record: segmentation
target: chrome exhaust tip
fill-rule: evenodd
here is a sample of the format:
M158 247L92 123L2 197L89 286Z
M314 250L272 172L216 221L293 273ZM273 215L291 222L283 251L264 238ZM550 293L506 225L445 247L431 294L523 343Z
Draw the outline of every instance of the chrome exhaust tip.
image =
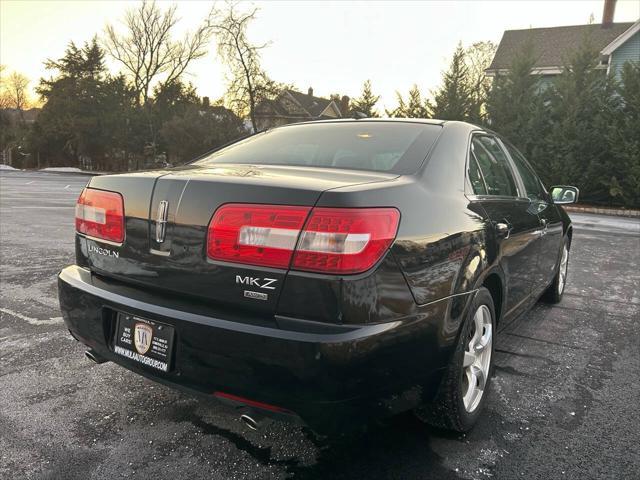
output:
M102 364L108 362L108 360L98 354L94 351L94 350L90 349L85 351L85 357L93 362L97 364Z
M246 414L242 414L244 415L241 415L240 420L250 429L254 431L256 431L260 428L260 424L261 422Z

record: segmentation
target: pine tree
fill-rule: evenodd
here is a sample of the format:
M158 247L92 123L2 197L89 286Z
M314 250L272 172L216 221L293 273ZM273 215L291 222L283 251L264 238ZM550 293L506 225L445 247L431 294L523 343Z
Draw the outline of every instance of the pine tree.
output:
M499 74L494 78L492 86L488 96L486 106L489 126L506 137L525 153L529 150L528 145L530 138L529 123L531 119L532 111L536 109L536 105L541 99L541 90L538 83L539 77L531 74L535 63L535 59L532 45L527 43L515 57L508 72L504 74Z
M469 84L468 71L465 58L465 52L461 45L458 45L448 70L443 74L442 85L434 94L433 114L435 118L446 120L458 120L463 121L478 117L480 112L475 112L479 107L474 100L472 89Z
M431 107L428 101L422 99L422 95L417 85L414 84L409 92L407 101L405 101L401 94L396 91L398 105L393 111L386 110L386 112L389 117L405 118L430 118L431 114Z
M243 121L231 111L220 105L215 106L189 105L181 115L177 115L162 125L160 136L167 152L169 161L173 164L181 164L243 135Z
M46 64L48 69L55 71L55 76L47 80L41 80L38 92L45 103L32 130L29 140L30 149L40 153L45 164L72 166L82 166L81 161L86 160L95 168L111 168L110 161L113 157L113 151L123 149L123 145L117 145L115 141L125 141L129 136L120 132L135 102L133 95L122 78L113 78L109 76L104 63L104 52L95 37L81 48L70 42L63 57L57 61L49 60Z
M640 207L640 137L638 133L640 129L640 64L628 62L623 65L620 77L621 79L615 87L615 99L617 100L615 114L611 122L607 134L608 145L616 165L608 175L610 194L625 205L632 207Z
M553 153L553 145L550 139L554 126L550 116L549 91L544 89L540 82L540 77L531 73L536 62L533 45L528 43L517 53L507 74L498 74L493 80L485 105L487 116L485 120L491 128L510 140L528 159L547 186L554 184L553 165L555 161Z
M363 88L361 96L351 101L351 110L354 112L360 112L371 118L379 118L379 115L375 107L381 96L373 94L370 80L366 80L363 85Z
M552 146L549 153L551 174L555 183L575 185L580 188L582 198L587 201L602 202L609 200L611 196L612 176L619 178L622 173L611 154L606 135L615 114L615 102L612 85L604 71L596 69L599 56L597 49L592 48L588 42L584 42L564 66L562 74L558 76L549 92L550 118L553 124L547 137Z

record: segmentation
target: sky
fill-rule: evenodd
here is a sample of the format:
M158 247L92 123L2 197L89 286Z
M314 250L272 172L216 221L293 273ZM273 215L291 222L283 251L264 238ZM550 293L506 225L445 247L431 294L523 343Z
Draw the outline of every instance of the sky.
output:
M498 43L504 30L582 24L588 23L591 15L600 23L604 1L555 0L535 1L365 1L322 2L316 1L273 1L253 2L260 10L249 32L250 39L258 43L271 42L263 54L263 67L274 80L293 84L302 92L313 86L315 95L326 96L335 93L358 97L364 80L371 79L374 92L382 95L381 106L392 108L395 104L395 90L405 93L415 83L426 93L435 90L459 41L466 46L478 41L488 40ZM0 0L0 64L7 66L5 72L18 71L29 76L33 89L41 77L50 75L42 65L46 58L61 58L69 41L81 44L97 35L102 36L107 24L118 25L126 10L136 6L137 2L120 0L102 1ZM226 68L216 56L214 39L209 54L192 65L187 79L196 86L200 95L217 99L224 95ZM211 10L212 1L178 1L179 33L195 28ZM640 17L640 0L618 0L614 20L618 22L634 22ZM118 71L118 64L108 63L111 71ZM161 7L166 8L171 2L159 1Z

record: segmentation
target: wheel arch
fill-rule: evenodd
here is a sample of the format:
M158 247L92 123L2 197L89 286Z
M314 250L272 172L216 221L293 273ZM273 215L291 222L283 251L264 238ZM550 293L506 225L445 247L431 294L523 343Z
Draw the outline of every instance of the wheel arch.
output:
M490 293L494 303L494 308L496 316L496 324L498 324L502 318L503 315L504 301L506 294L505 290L504 275L497 269L492 269L485 274L481 279L477 287L485 287Z

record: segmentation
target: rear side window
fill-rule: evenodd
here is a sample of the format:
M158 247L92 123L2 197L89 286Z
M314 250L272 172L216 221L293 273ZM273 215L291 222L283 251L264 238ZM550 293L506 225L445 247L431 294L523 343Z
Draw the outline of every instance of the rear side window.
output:
M514 178L509 166L506 156L498 144L493 138L484 136L477 136L473 138L471 147L473 155L477 161L488 191L488 195L510 196L517 197L517 190Z
M539 200L537 201L545 200L545 195L540 182L537 176L520 152L511 145L509 143L503 142L510 155L521 178L526 190L527 197L532 200Z
M469 178L474 194L479 195L487 195L488 193L483 179L476 160L474 155L472 153L469 158L469 173L468 171Z
M272 130L256 135L213 153L194 163L204 165L213 165L219 163L304 166L378 171L402 174L414 173L419 168L441 131L441 127L437 125L403 122L403 123L359 121L294 125Z

